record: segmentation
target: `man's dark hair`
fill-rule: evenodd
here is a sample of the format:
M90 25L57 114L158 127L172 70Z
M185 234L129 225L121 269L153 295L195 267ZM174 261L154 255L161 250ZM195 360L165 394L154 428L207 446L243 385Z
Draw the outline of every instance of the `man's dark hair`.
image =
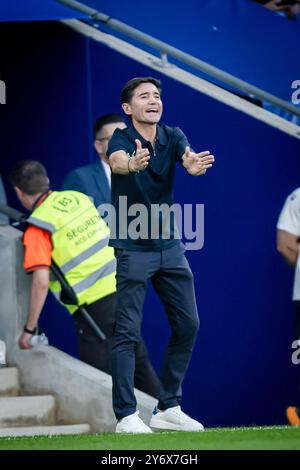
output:
M17 187L25 193L29 195L34 195L45 192L49 189L49 181L47 175L46 169L40 162L33 160L22 160L17 163L10 173L9 180L12 185Z
M119 123L121 122L126 124L126 123L123 117L117 114L107 114L97 118L94 123L93 127L94 139L96 139L99 133L105 125L115 123Z
M134 94L135 89L140 85L144 83L152 83L158 90L160 94L162 93L161 82L158 80L152 77L136 77L127 82L124 86L121 93L121 103L130 103L132 98Z

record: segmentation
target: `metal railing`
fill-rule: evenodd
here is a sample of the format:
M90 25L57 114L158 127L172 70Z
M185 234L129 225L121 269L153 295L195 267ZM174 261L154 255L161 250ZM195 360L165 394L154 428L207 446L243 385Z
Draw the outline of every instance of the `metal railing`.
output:
M168 44L123 23L82 3L75 0L56 0L69 7L87 15L94 21L100 22L113 29L135 40L145 44L159 51L165 63L167 55L172 57L187 65L192 67L212 77L217 80L222 82L243 92L247 95L251 95L261 100L269 103L295 115L300 117L300 109L286 101L257 87L237 78L230 74L210 65L203 61Z

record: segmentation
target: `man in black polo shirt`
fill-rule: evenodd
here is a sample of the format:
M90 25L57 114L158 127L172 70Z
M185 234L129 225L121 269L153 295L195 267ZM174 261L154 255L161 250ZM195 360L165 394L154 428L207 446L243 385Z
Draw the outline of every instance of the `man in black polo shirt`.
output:
M184 247L177 235L174 218L170 217L166 220L160 211L155 210L160 203L170 208L173 203L173 188L176 162L179 162L193 176L203 175L212 165L214 158L209 152L195 153L191 151L186 137L180 129L158 124L162 113L160 81L150 77L132 79L123 88L121 97L123 110L131 118L132 126L123 130L117 129L114 133L107 152L112 170L112 202L116 211L115 237L110 239L110 245L114 247L117 260L117 315L112 362L113 372L113 405L117 420L116 432L129 433L148 433L153 431L138 417L133 381L135 365L134 352L137 343L140 339L143 306L147 283L150 279L164 306L171 328L172 333L165 356L161 374L161 391L158 404L153 413L150 423L151 428L185 431L203 431L203 425L181 411L181 386L189 362L199 325L192 273L184 254ZM133 221L139 211L141 215L138 224ZM124 213L128 206L128 215Z

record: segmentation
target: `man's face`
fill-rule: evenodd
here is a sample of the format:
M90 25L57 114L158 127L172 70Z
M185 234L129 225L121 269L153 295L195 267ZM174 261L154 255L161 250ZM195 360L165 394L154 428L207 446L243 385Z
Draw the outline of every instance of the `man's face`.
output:
M123 109L126 114L131 116L133 124L135 123L141 123L154 124L158 123L161 117L163 107L159 91L155 85L151 83L143 83L135 89L134 94L132 98L130 103L123 103Z
M124 122L117 122L115 123L105 124L97 135L94 143L95 147L96 150L100 158L106 161L107 159L107 155L106 157L108 147L108 143L114 132L117 128L122 129L126 128L126 126Z

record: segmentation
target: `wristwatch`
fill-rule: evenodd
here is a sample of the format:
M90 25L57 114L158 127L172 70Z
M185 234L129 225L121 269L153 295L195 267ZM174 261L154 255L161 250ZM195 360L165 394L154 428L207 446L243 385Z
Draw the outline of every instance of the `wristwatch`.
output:
M36 333L37 329L36 327L32 330L30 329L25 325L23 329L23 331L32 335L34 335Z

